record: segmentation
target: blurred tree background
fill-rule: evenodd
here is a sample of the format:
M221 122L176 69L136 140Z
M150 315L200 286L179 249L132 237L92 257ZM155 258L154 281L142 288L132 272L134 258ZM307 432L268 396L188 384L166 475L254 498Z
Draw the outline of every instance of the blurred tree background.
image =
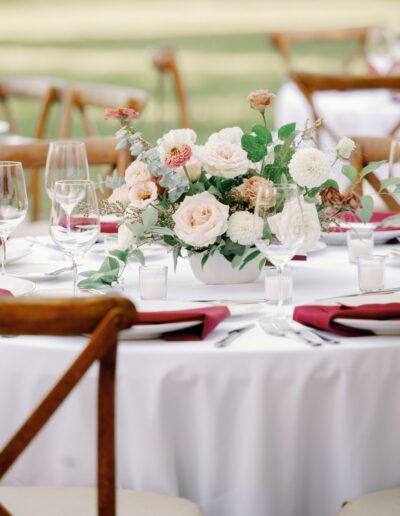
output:
M165 129L177 126L178 117L172 90L167 92L167 101L164 124L160 124L160 108L156 99L157 75L151 64L149 49L159 44L173 45L178 50L178 60L187 91L192 124L202 142L210 132L224 126L240 125L247 128L254 120L254 115L248 107L246 97L249 91L265 87L275 92L286 77L284 64L265 37L267 30L320 28L387 24L400 19L400 0L246 0L113 0L0 0L0 59L2 75L44 75L73 80L115 84L142 88L149 94L149 101L140 124L148 138L155 138ZM298 50L297 62L299 67L315 70L339 70L344 44L319 45L305 45ZM31 134L35 119L35 107L28 102L18 102L16 106L25 134ZM113 127L101 122L101 133L112 133ZM79 127L76 123L75 133L79 134ZM100 123L103 115L98 113Z

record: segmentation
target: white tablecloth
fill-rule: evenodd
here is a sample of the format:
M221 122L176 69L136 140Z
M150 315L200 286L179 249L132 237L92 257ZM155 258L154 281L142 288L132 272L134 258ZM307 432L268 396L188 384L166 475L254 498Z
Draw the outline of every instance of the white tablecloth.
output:
M391 92L387 90L366 90L349 92L329 91L315 93L313 98L317 112L323 119L326 126L330 128L337 137L346 136L388 136L400 121L400 102L393 100ZM313 119L311 108L302 93L293 82L287 82L279 90L276 97L274 114L276 127L294 121L300 129L304 127L305 121ZM321 134L322 143L332 143L331 137L322 130Z
M207 516L334 516L344 500L372 490L400 485L400 343L397 337L342 338L342 345L311 348L297 341L268 336L257 326L225 349L214 349L213 342L225 334L227 328L245 323L237 320L224 323L205 342L122 342L119 348L118 381L118 477L120 487L155 491L184 496L198 503ZM65 484L86 486L95 484L95 406L96 372L94 368L4 479L4 484ZM0 339L0 447L59 375L82 348L83 338L18 337ZM357 290L356 268L348 263L344 248L332 248L294 265L295 301L301 302L329 295L350 293ZM193 278L185 262L181 262L176 275L170 270L170 298L179 300L212 297L259 297L263 295L262 280L252 285L206 287ZM137 265L131 264L128 271L128 293L134 300L138 291ZM400 266L388 268L387 286L400 285ZM48 282L46 286L54 288L71 280L67 277L64 281Z

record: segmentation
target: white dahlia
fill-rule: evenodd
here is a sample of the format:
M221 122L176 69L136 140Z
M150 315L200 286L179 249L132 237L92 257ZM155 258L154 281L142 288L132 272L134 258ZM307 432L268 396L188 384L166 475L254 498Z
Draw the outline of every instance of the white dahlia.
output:
M227 234L230 239L235 242L242 245L253 245L256 239L261 237L262 233L262 224L255 224L255 215L246 211L237 211L231 215L228 221L228 225Z
M313 148L303 148L296 151L289 164L289 171L291 176L298 185L310 188L318 187L329 179L330 165L327 156L320 150Z

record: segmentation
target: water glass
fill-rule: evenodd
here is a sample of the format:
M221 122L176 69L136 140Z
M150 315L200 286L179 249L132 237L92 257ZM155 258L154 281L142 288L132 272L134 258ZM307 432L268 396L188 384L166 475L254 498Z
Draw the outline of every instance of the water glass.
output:
M374 246L374 241L373 230L369 229L352 229L347 231L347 241L349 257L349 261L352 263L356 263L358 258L368 256L372 254Z
M167 288L168 266L140 266L139 269L140 293L141 299L148 300L165 299L167 294Z
M360 291L365 292L371 291L372 292L380 290L384 288L385 256L372 255L370 256L360 257L357 259L358 271L358 279Z
M268 266L265 269L266 272L264 282L265 288L265 292L266 300L271 304L277 304L279 299L280 293L280 286L277 268ZM284 304L289 304L292 302L293 290L292 267L285 267L282 274L282 299Z

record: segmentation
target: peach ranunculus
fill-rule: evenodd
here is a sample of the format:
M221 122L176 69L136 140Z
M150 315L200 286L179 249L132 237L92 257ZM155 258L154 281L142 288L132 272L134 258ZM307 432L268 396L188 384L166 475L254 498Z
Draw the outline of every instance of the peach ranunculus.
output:
M251 108L263 113L267 107L269 107L272 103L273 99L275 95L271 93L266 89L261 89L251 92L248 96L248 100Z
M147 164L144 163L139 160L135 160L134 162L130 164L125 173L125 181L130 187L139 182L150 181L151 177Z
M135 184L130 188L129 195L129 199L130 203L134 208L143 209L158 199L158 192L157 185L152 181L145 181L143 182L139 182Z
M254 207L257 198L259 187L265 187L263 201L265 204L269 198L272 204L274 191L273 189L274 185L272 181L266 179L260 176L253 176L244 181L243 184L238 187L237 188L243 198L248 202L250 207Z
M174 230L177 236L185 243L198 248L205 247L211 245L216 241L217 237L225 233L228 227L229 207L218 201L213 195L208 192L204 192L191 196L187 196L173 215L173 219L175 223Z
M119 202L124 204L128 204L129 202L129 186L126 184L122 185L122 186L115 188L113 192L109 198L108 197L108 202L112 203L117 202Z
M191 129L176 129L170 131L157 140L158 149L161 161L167 165L170 169L175 169L186 164L191 158L193 154L194 146L197 136L195 132Z
M201 174L201 163L197 160L193 158L192 158L186 163L185 167L191 180L196 182L199 178ZM176 173L181 176L185 176L186 175L184 170L183 167L180 167L176 169Z
M135 119L139 117L139 113L135 109L129 108L117 107L119 108L108 108L105 110L104 117L105 119L118 120L125 121L131 119Z

